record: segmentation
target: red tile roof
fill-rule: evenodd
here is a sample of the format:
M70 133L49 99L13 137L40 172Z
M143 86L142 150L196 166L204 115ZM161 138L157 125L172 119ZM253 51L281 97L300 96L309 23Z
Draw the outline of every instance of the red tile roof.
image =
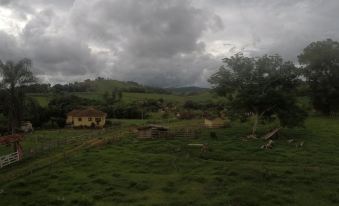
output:
M9 135L0 137L0 144L7 144L23 140L23 135L21 134L12 134L14 135Z
M97 110L93 108L88 108L84 109L76 109L71 111L67 114L68 116L79 117L106 117L107 115L107 114L101 111Z

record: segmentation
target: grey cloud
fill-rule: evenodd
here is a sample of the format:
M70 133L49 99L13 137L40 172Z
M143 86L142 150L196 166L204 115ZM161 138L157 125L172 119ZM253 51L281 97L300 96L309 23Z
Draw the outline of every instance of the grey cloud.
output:
M128 79L151 85L166 87L177 86L187 86L191 85L202 86L208 86L206 80L209 76L218 66L221 63L213 57L208 55L200 54L202 55L197 54L181 55L180 54L170 58L163 58L156 61L151 61L147 58L141 57L137 57L131 60L138 64L129 64L130 58L124 58L123 57L124 61L120 61L118 65L115 65L115 71L120 74L123 79Z
M176 86L193 84L200 80L201 72L205 69L203 64L199 65L195 64L193 69L188 72L181 72L188 68L196 58L205 57L205 43L199 40L205 30L217 30L223 27L222 21L218 16L197 8L187 1L133 1L126 1L112 1L108 3L101 1L92 2L90 6L77 2L77 8L73 8L72 18L71 20L75 29L90 41L99 46L106 47L112 51L116 57L111 70L106 71L109 75L132 80L148 84L165 86L178 85ZM94 10L94 14L88 11Z
M298 54L309 42L330 38L338 40L339 34L339 26L336 21L338 14L339 2L335 0L288 0L282 1L260 0L198 0L194 1L186 0L93 0L89 1L81 0L30 0L0 0L0 6L10 9L18 22L27 22L23 30L15 36L0 30L0 59L10 59L26 56L32 58L35 72L49 81L58 82L70 81L99 76L109 77L114 79L131 80L158 86L208 85L206 80L219 66L223 57L242 51L249 55L255 56L267 53L278 53L287 59L295 61Z
M61 12L71 7L75 0L28 0L30 1L24 0L0 0L0 6L3 6L11 9L13 13L13 16L20 21L24 20L28 20L30 15L36 15L39 11L47 9L53 9L58 11Z
M15 37L4 32L0 31L0 60L4 61L9 60L15 60L13 61L20 59L20 51L18 43Z
M169 1L159 0L139 1L126 0L124 1L113 1L109 2L101 1L92 2L90 6L78 3L79 7L72 14L74 27L85 33L84 35L97 41L102 41L106 42L115 41L121 41L117 44L123 43L124 49L131 53L131 55L136 55L154 57L170 57L178 53L188 53L194 51L204 51L204 43L198 42L198 38L202 35L202 33L208 26L207 24L210 18L203 10L195 8L186 1ZM116 47L116 42L112 42L112 47ZM219 20L218 25L222 24Z
M301 0L297 1L291 0L281 1L259 0L255 1L243 0L237 1L233 0L227 1L213 0L206 3L214 6L218 5L217 14L221 15L224 23L227 27L221 34L230 42L234 42L237 46L237 52L243 49L250 55L261 55L267 53L279 53L285 58L294 61L303 48L313 41L322 40L328 38L338 40L339 32L339 26L336 22L338 15L339 2L335 0Z

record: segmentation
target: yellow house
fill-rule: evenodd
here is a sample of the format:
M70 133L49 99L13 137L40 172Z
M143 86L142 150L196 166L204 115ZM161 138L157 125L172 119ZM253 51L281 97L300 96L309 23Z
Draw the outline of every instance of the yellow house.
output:
M67 114L66 124L72 126L70 127L79 128L83 127L94 128L103 128L106 122L106 118L107 114L101 111L97 110L93 108L87 108L85 109L81 109L73 110Z
M204 122L204 126L207 128L220 128L228 126L228 120L227 122L224 118L218 117L205 117Z

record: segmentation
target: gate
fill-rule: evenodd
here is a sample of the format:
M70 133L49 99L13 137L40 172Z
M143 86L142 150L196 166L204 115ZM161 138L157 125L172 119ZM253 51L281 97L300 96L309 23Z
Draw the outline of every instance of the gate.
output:
M6 166L10 165L20 160L20 156L18 152L14 152L16 153L7 154L9 155L0 156L0 168L2 168Z

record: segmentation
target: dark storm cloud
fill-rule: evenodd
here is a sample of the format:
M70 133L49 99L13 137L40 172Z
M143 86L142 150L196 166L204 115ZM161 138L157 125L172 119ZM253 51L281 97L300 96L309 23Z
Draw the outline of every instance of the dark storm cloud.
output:
M62 17L60 20L52 10L44 10L38 14L30 21L26 25L22 33L23 47L26 48L26 55L36 61L35 62L35 70L40 74L46 73L51 74L59 74L67 76L72 75L84 75L89 73L93 73L97 66L101 66L96 57L90 53L92 52L88 47L87 43L78 38L74 33L69 33L66 27L60 31L57 30L64 26Z
M15 21L24 25L21 30L0 30L0 59L11 59L26 56L33 59L35 72L46 80L57 82L63 82L99 76L109 77L114 79L131 80L158 86L207 85L206 80L210 74L216 70L221 63L220 59L240 51L244 52L249 55L261 55L267 53L281 53L286 59L295 60L299 52L308 44L313 41L331 38L338 40L339 28L337 23L339 2L334 0L304 0L294 1L290 0L280 1L259 0L255 1L245 0L198 0L194 1L184 0L143 0L139 1L129 0L93 0L89 1L81 0L74 1L70 0L53 1L49 0L20 0L0 0L0 7L8 9L12 12L11 17L8 21Z
M222 29L222 24L220 19L215 15L194 7L188 1L138 1L127 0L123 1L113 1L109 3L101 1L92 2L90 6L78 3L72 13L72 22L77 33L81 33L83 38L86 38L95 45L105 48L114 52L112 62L113 68L106 71L109 76L117 76L124 79L129 79L144 83L164 86L183 85L187 85L201 82L200 76L205 68L206 63L196 64L197 58L208 59L208 63L215 62L205 53L205 43L199 40L204 31L211 29ZM193 64L195 68L191 68Z

